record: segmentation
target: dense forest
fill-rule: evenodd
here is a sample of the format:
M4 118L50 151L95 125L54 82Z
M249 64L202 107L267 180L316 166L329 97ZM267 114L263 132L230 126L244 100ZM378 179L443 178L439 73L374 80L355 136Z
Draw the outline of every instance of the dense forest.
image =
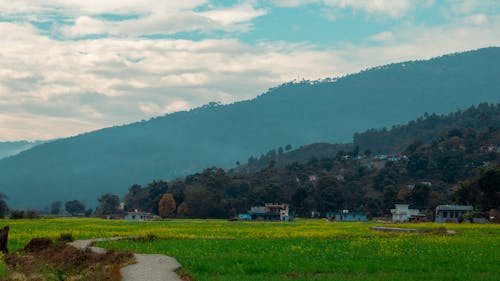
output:
M377 153L395 153L403 150L409 145L416 140L428 142L434 141L441 136L435 132L446 132L455 128L469 128L484 131L490 127L494 127L500 125L500 115L498 115L498 106L489 106L486 102L476 107L471 107L467 110L459 111L444 115L430 114L426 113L421 117L404 125L395 125L391 128L373 129L368 130L362 133L354 133L354 144L360 147L360 149L369 149Z
M123 195L123 187L135 183L144 184L154 179L164 179L169 180L191 174L211 166L230 168L238 161L245 162L251 154L257 158L264 151L289 144L294 148L313 143L350 143L354 133L370 129L404 123L417 118L425 112L447 113L484 102L500 103L500 85L497 80L500 75L500 48L486 48L474 51L444 56L429 60L397 63L374 68L354 74L332 79L287 83L274 88L254 99L226 105L214 103L188 111L179 112L127 125L108 128L40 145L11 157L0 159L0 192L8 194L10 204L19 208L41 208L54 200L65 201L76 198L85 201L87 205L95 207L95 198L106 192ZM384 147L373 147L374 153L393 146L403 150L412 140L411 136L400 146L392 144ZM361 149L378 142L366 143L366 138L357 136Z
M356 135L368 144L375 143L368 140L375 133L378 147L388 147L399 138L409 143L404 149L389 155L375 154L376 147L365 145L362 151L358 145L342 145L314 144L289 151L291 146L272 150L258 158L253 157L246 163L229 170L213 167L174 181L155 181L144 187L133 184L125 198L125 207L130 210L137 209L158 213L158 203L163 193L171 193L177 205L175 216L217 218L231 217L255 205L261 205L267 202L288 202L296 215L307 216L313 211L324 212L346 209L364 212L373 217L387 215L395 203L407 203L414 207L431 213L438 204L459 203L473 204L477 210L484 211L500 206L500 105L483 104L447 115L426 115L405 125L383 130L372 130ZM413 136L413 140L408 142L409 136Z

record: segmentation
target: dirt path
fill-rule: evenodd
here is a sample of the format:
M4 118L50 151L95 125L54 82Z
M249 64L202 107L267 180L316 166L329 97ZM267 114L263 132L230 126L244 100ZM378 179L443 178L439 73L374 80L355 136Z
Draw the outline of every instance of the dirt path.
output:
M181 266L174 258L163 255L153 254L134 254L134 257L138 263L123 267L121 271L123 281L181 281L180 277L174 271L181 267ZM78 240L68 243L70 245L78 249L82 249L90 248L93 252L100 253L106 253L105 249L97 247L91 247L92 243L97 242L124 239L120 237L115 237L113 238L103 238L84 240Z

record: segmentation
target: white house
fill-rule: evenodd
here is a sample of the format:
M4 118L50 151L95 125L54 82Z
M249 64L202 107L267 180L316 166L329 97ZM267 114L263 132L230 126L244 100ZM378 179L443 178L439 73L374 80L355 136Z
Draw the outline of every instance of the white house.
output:
M392 221L395 222L409 222L412 217L415 217L419 215L419 210L417 209L409 209L409 205L407 204L395 204L395 209L391 209L392 217Z
M141 212L136 211L134 212L128 212L124 218L125 220L134 221L146 221L151 219L152 218L152 214L151 213Z

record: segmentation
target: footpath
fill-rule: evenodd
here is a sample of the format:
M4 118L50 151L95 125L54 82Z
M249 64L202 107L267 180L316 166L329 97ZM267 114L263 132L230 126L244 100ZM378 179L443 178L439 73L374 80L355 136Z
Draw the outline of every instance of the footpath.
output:
M175 271L182 266L173 258L165 255L153 254L139 254L135 253L134 256L136 263L127 266L121 269L122 279L124 281L182 281ZM124 239L120 237L116 237L112 238L101 238L85 240L78 240L68 243L70 245L78 249L84 250L88 247L93 252L101 254L106 252L106 249L91 246L95 242L108 241Z

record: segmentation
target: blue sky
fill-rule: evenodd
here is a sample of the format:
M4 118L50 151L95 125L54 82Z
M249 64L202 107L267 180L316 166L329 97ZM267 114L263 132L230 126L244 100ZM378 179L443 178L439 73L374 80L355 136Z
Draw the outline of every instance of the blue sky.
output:
M72 135L108 126L122 124L195 107L213 101L227 103L252 98L281 83L303 78L313 80L343 75L381 64L409 60L430 58L435 56L500 44L500 1L464 0L393 0L259 0L223 1L195 0L171 1L157 0L83 1L49 0L45 1L0 0L0 122L0 140L47 139Z

